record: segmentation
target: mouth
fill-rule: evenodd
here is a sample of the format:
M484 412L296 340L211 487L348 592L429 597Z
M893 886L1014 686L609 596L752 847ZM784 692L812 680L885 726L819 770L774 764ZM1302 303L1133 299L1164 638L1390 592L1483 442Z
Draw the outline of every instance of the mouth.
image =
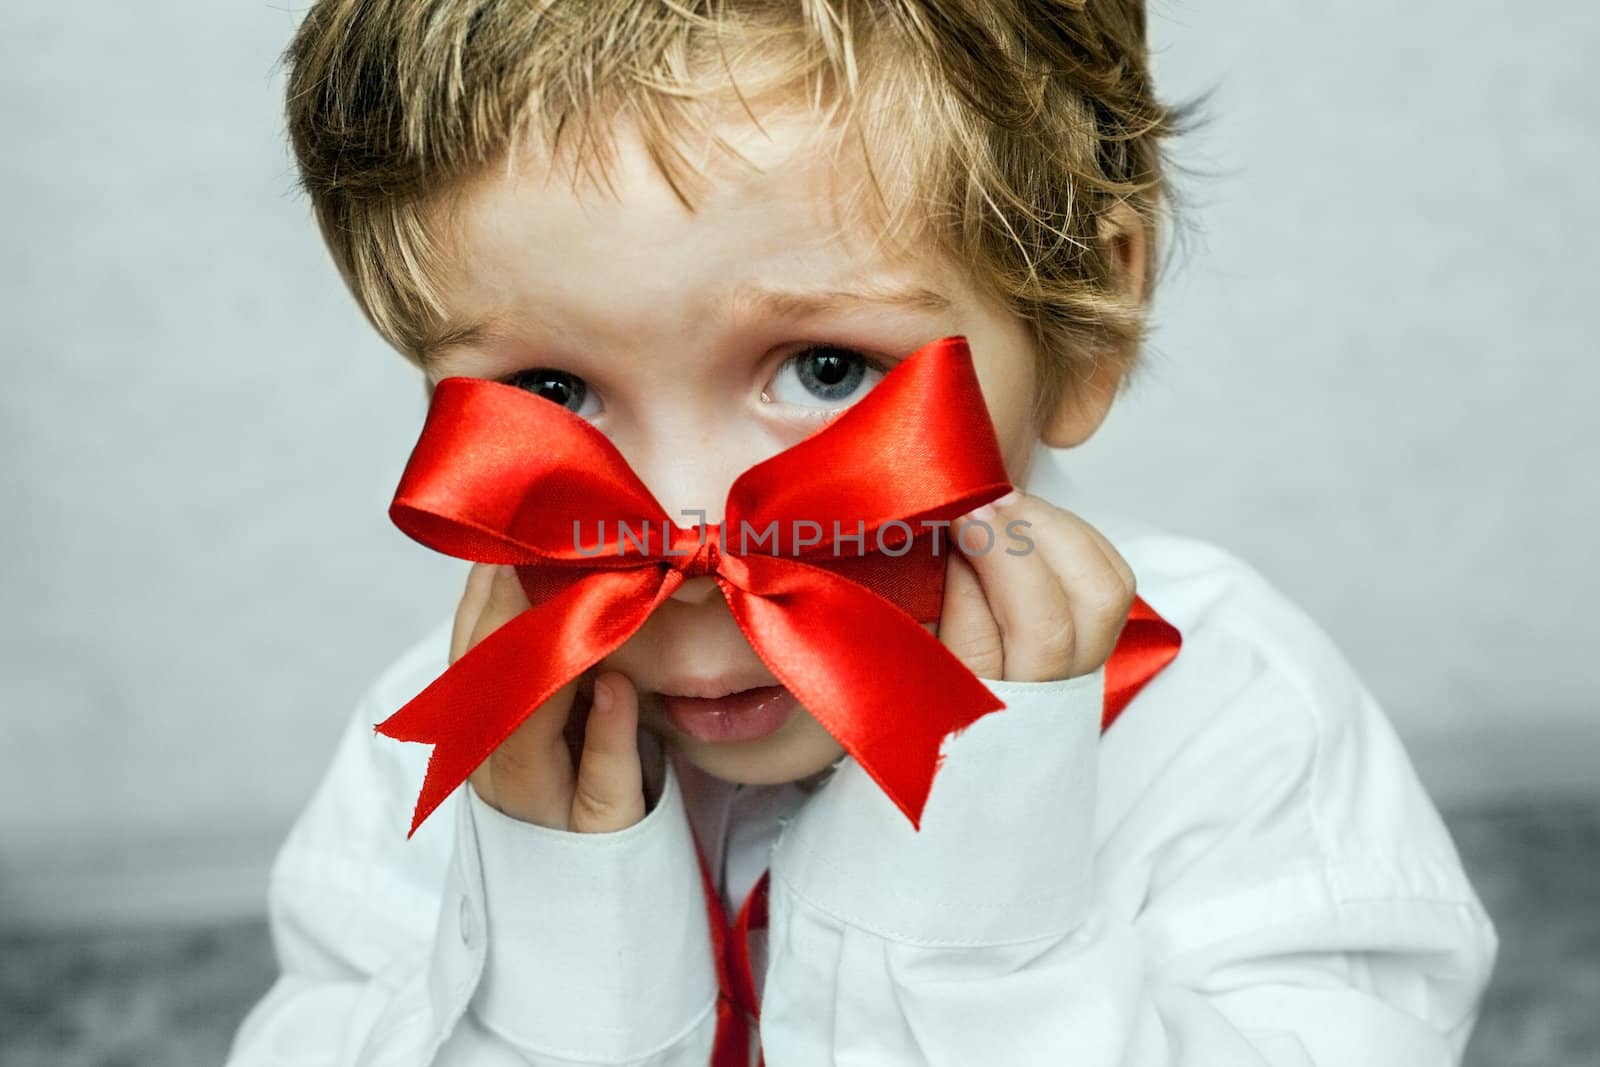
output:
M757 740L777 732L798 709L799 703L792 693L779 684L751 688L715 697L700 697L660 694L661 705L669 721L681 732L700 741L714 743Z

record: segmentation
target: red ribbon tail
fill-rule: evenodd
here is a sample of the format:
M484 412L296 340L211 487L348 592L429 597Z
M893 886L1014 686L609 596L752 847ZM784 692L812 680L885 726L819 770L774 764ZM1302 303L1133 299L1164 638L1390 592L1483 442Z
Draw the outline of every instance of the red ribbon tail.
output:
M806 563L778 557L749 556L739 559L749 574L749 590L722 583L734 615L763 661L917 827L942 756L943 739L960 732L983 715L1006 706L929 632L889 601L856 584Z
M716 1009L717 1020L710 1067L748 1067L751 1032L751 1015L754 1001L747 997L741 1000L741 992L737 985L729 938L739 936L742 932L730 926L698 836L691 831L700 873L711 938L711 949L719 987Z
M669 589L652 568L582 574L557 594L539 602L491 633L374 730L396 740L434 744L407 838L519 726L563 687L633 634Z
M471 774L495 748L567 681L549 679L540 657L525 654L544 627L533 611L525 611L486 637L429 686L374 729L396 740L434 744L407 838L411 837L423 821Z
M1143 687L1178 655L1183 639L1177 628L1158 614L1143 599L1136 596L1127 619L1105 668L1105 692L1102 728L1108 728Z

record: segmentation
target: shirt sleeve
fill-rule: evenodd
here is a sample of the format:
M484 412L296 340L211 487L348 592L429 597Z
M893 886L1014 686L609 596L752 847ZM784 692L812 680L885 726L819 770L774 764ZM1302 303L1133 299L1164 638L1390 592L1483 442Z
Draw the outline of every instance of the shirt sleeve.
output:
M1388 727L1357 682L1312 694L1258 656L1209 657L1187 633L1184 655L1150 686L1162 695L1133 703L1102 741L1099 729L1105 673L1053 683L986 682L1007 705L950 740L918 833L852 759L786 826L775 849L761 1034L768 1062L963 1065L972 1063L1254 1067L1443 1067L1458 1063L1497 949L1493 928L1463 875L1449 838Z
M269 923L281 974L235 1032L228 1067L498 1067L565 1067L570 1064L624 1064L636 1067L704 1067L714 1038L716 985L704 904L682 792L669 761L657 804L634 826L608 835L559 832L513 819L486 805L466 783L407 841L412 791L421 779L420 761L408 753L406 766L393 763L394 742L371 731L396 704L369 692L345 733L330 769L274 862L268 895Z

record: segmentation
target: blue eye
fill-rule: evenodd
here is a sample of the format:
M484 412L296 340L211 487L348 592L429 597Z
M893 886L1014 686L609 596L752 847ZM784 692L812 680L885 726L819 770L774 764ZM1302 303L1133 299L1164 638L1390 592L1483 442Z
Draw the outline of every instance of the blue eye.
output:
M802 407L828 409L844 407L869 391L884 376L884 370L868 357L851 349L827 345L815 345L802 350L786 360L779 370L770 389L771 400Z
M518 372L504 379L505 383L531 392L585 417L589 417L598 412L598 398L594 398L595 404L590 405L591 394L584 379L568 372L547 368L533 368Z

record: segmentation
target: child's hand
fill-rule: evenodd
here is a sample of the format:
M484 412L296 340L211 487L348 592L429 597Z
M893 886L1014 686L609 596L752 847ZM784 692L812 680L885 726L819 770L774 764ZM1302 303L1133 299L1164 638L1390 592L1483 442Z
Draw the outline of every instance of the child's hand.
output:
M1136 592L1134 572L1106 538L1086 522L1038 497L1013 492L953 523L950 537L963 551L950 553L938 636L943 644L980 678L1019 681L1049 681L1091 674L1107 661L1129 613ZM957 537L963 521L982 521L993 530L992 546L983 551L989 539L980 528Z
M483 801L514 818L560 830L594 833L621 830L638 822L646 812L639 750L637 693L629 679L613 670L593 679L592 705L573 718L574 703L579 700L580 678L563 687L521 724L468 778ZM449 660L452 665L486 636L531 606L511 566L473 565L454 622Z

